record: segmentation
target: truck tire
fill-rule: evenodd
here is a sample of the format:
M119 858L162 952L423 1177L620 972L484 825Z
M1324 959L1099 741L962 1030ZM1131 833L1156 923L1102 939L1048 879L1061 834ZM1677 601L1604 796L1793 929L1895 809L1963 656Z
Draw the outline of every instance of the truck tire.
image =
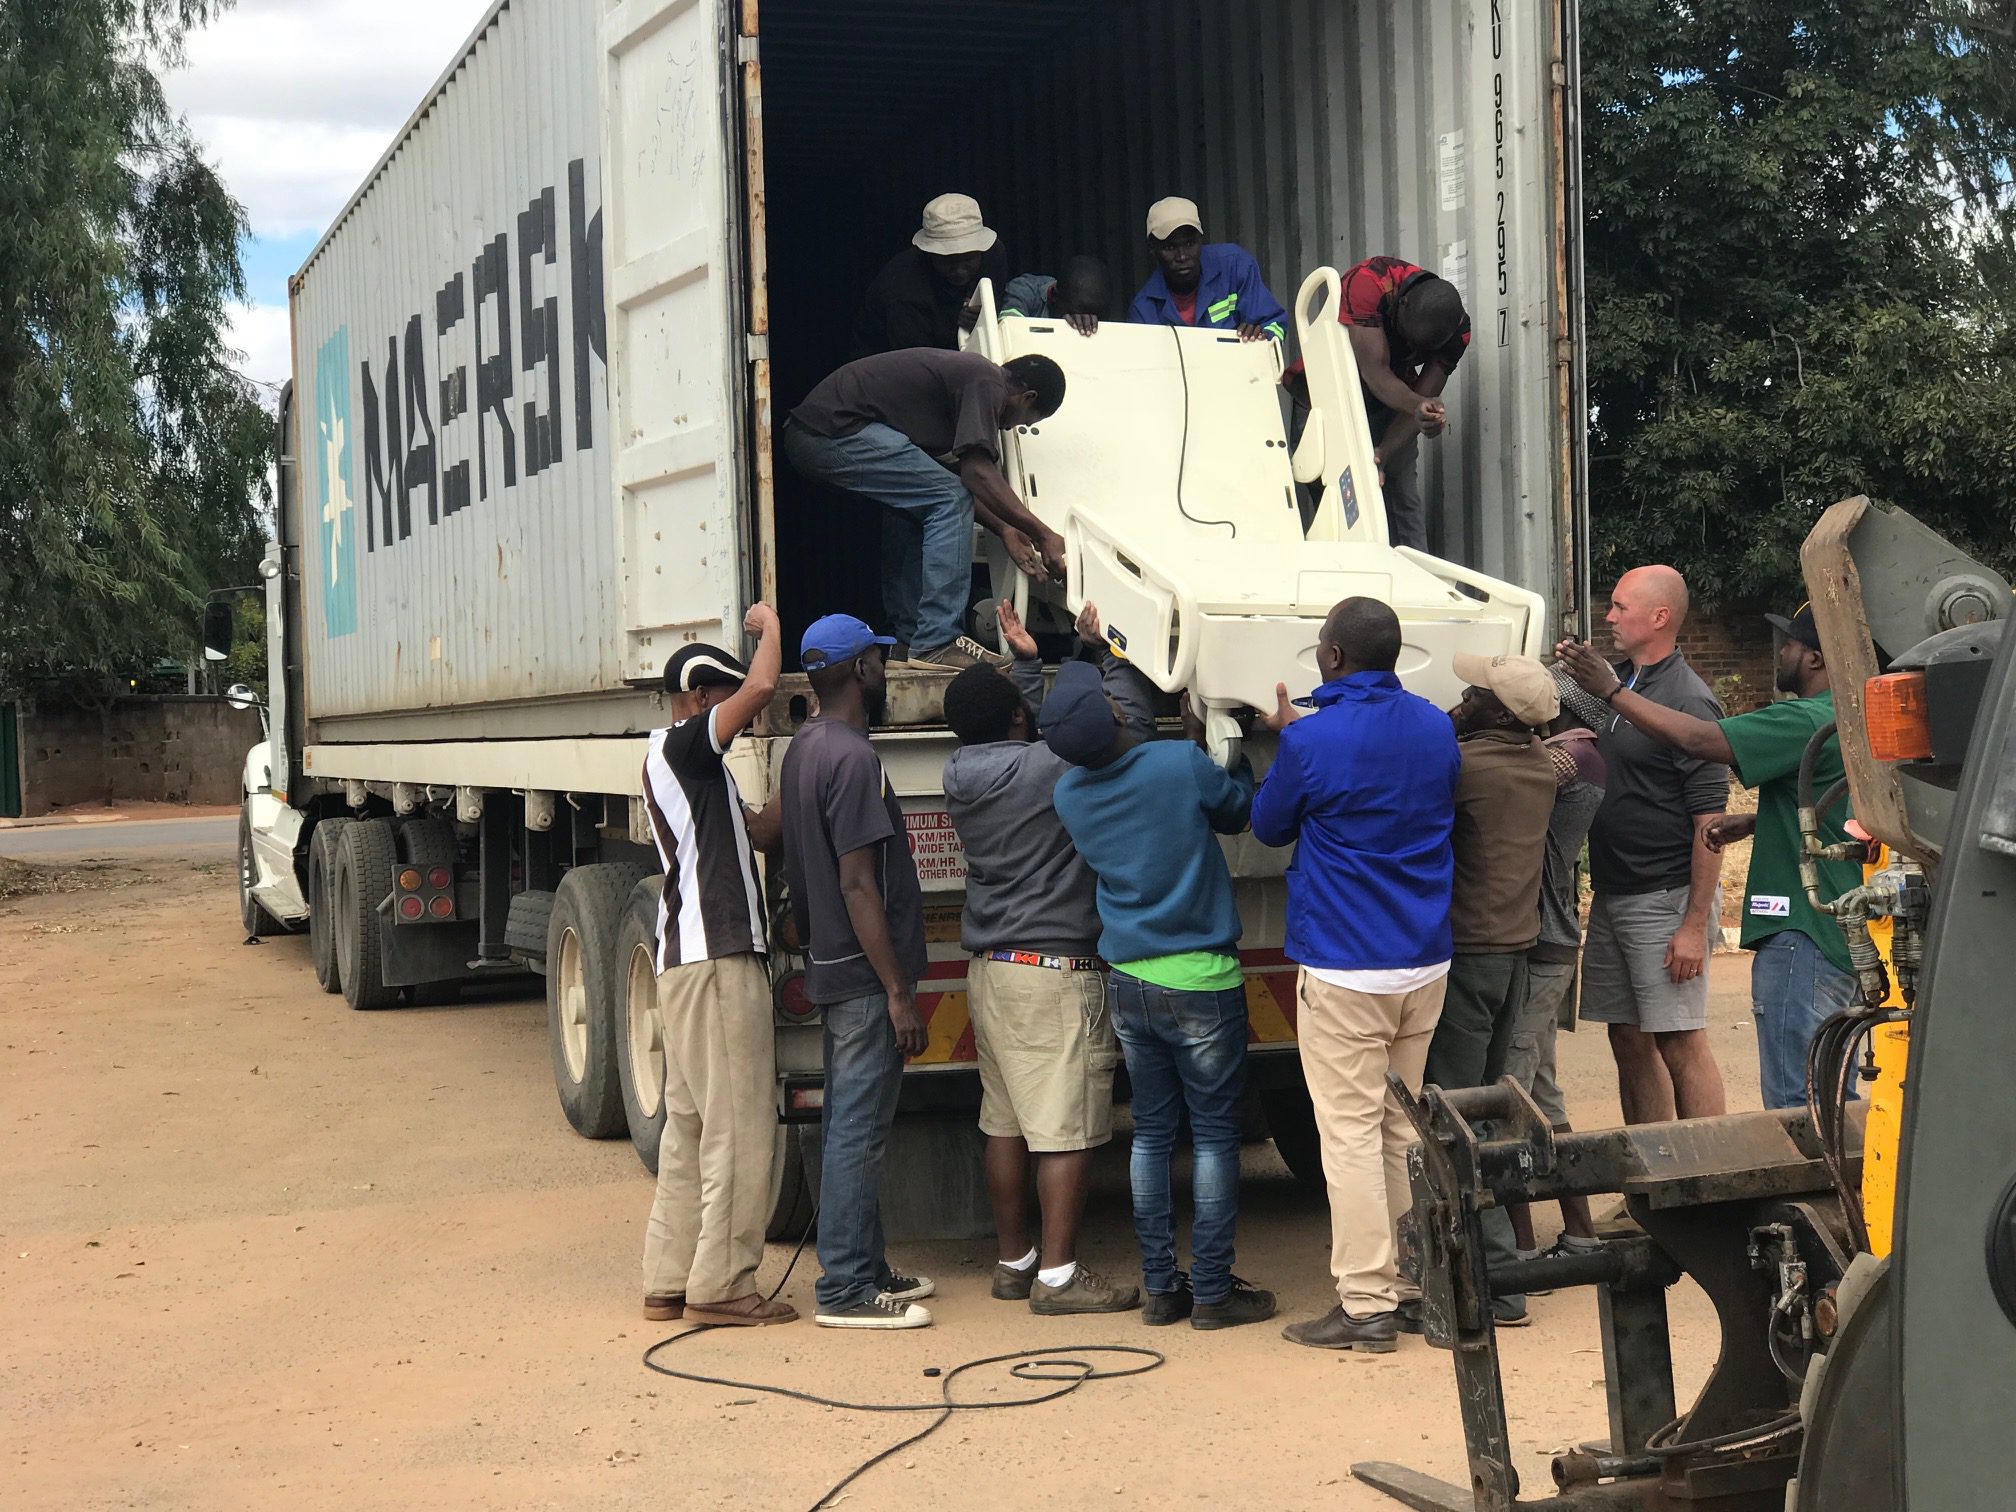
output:
M407 864L424 867L440 864L453 866L457 858L458 844L455 827L446 820L430 816L411 818L399 824L399 847L402 858Z
M1281 1158L1301 1186L1314 1191L1327 1190L1313 1105L1306 1087L1299 1084L1269 1088L1261 1094L1271 1137Z
M390 1006L398 1001L398 989L383 983L378 909L391 894L397 858L393 826L388 819L354 821L341 834L335 844L333 883L336 964L344 1000L355 1010L373 1010Z
M664 882L662 875L652 875L636 883L629 895L619 934L618 1066L626 1127L642 1164L655 1175L665 1118L663 1093L666 1062L663 1028L657 1006L656 981L657 915Z
M325 991L333 994L341 991L340 977L337 969L333 909L333 870L336 845L343 831L355 821L345 817L335 817L320 821L311 832L308 865L309 936L311 960L317 981Z
M265 937L287 932L287 927L270 916L253 898L251 890L256 874L249 815L249 809L241 805L238 844L241 925L248 937Z
M546 987L550 1048L557 1090L567 1120L584 1138L611 1138L626 1132L618 1050L623 1014L624 973L618 941L630 892L653 868L637 863L600 863L572 868L561 880L548 924Z
M775 1156L772 1167L770 1215L766 1225L766 1240L796 1242L807 1233L816 1213L814 1169L817 1165L819 1125L779 1125L776 1132Z

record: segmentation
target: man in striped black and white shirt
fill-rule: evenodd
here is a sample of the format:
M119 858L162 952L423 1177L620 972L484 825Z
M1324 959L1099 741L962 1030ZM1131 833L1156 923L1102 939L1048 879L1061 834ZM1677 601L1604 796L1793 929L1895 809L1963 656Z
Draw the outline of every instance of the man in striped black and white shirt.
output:
M774 694L781 663L780 627L774 609L761 602L750 609L743 628L759 642L748 668L727 651L700 643L683 647L668 661L663 679L674 724L650 735L644 771L647 808L666 881L658 915L657 998L666 1046L665 1120L644 1254L645 1318L747 1326L793 1321L795 1308L763 1297L753 1281L763 1250L774 1139L774 1038L763 907L744 806L723 754Z

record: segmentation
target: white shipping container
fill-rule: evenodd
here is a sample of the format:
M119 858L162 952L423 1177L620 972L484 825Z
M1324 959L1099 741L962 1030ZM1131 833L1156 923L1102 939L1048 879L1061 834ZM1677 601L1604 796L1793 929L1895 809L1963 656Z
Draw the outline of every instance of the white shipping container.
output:
M912 232L923 199L950 188L978 194L1017 273L1090 250L1106 258L1124 295L1147 273L1141 211L1164 192L1197 198L1211 238L1247 244L1285 299L1310 267L1390 251L1440 270L1466 291L1476 334L1451 387L1451 436L1421 449L1437 550L1539 592L1567 616L1580 601L1572 555L1578 463L1572 237L1572 0L1183 0L1169 4L1044 0L741 0L499 0L294 279L295 401L286 545L298 549L307 740L318 743L628 734L656 723L648 691L682 639L736 639L742 607L757 593L780 601L790 631L834 607L874 616L878 558L857 511L774 472L771 436L783 410L842 359L858 291Z

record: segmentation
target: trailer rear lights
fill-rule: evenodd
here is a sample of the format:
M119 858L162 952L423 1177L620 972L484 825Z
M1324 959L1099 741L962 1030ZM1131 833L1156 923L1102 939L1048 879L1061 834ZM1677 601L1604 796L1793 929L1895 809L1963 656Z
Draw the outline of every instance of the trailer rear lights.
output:
M438 920L445 920L453 917L455 910L454 900L450 896L442 895L433 898L427 905L427 910L432 917Z
M1926 760L1933 754L1925 673L1913 671L1877 676L1866 681L1864 693L1865 724L1871 755L1886 761Z
M818 1006L812 1002L806 993L803 972L790 972L775 987L774 999L779 1021L789 1024L801 1024L816 1020L819 1013Z
M449 888L453 879L449 867L438 865L431 868L427 875L427 884L429 888L438 890Z
M399 899L398 909L401 917L410 920L419 920L426 909L421 898L410 894Z
M422 883L421 873L417 869L409 867L401 870L398 876L398 887L403 892L413 892L418 891Z
M795 1113L814 1112L823 1110L823 1087L792 1087L788 1095L788 1110Z

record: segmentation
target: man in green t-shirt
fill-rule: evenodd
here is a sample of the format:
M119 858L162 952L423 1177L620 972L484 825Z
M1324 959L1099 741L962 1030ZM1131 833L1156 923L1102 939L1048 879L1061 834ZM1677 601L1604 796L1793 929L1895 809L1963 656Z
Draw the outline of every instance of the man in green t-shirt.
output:
M1576 681L1648 736L1694 757L1729 764L1743 784L1758 791L1755 815L1724 815L1711 822L1702 839L1712 849L1754 835L1746 886L1740 944L1754 952L1752 988L1764 1105L1772 1109L1804 1103L1806 1053L1814 1032L1827 1018L1856 1002L1858 995L1844 936L1833 918L1811 907L1800 881L1797 778L1800 761L1810 736L1836 718L1829 677L1812 611L1803 606L1794 617L1768 616L1779 636L1774 681L1778 692L1794 695L1749 713L1714 722L1667 709L1621 686L1607 662L1580 647L1562 658ZM1861 883L1861 869L1854 862L1820 862L1821 897L1832 900ZM1837 739L1829 738L1815 761L1814 796L1819 799L1844 773ZM1822 837L1829 843L1843 841L1846 804L1837 804L1821 820Z

